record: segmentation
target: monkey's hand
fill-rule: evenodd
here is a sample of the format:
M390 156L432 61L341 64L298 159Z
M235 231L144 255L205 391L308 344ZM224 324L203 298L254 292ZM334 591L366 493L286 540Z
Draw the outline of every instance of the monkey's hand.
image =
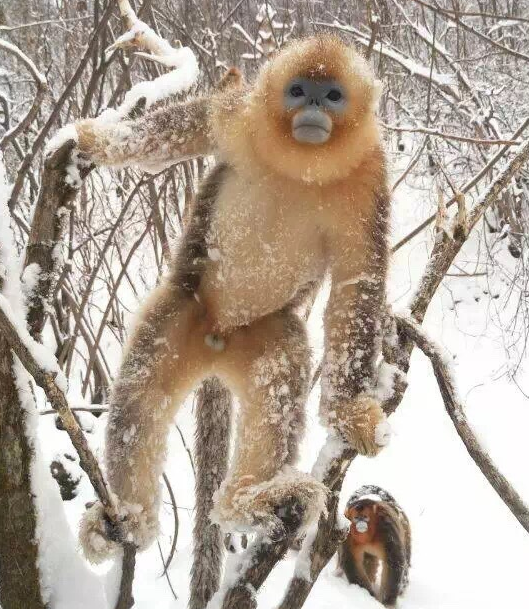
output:
M334 398L328 402L324 401L322 405L322 413L328 424L336 429L349 445L363 455L372 457L377 455L388 443L391 435L390 428L380 402L375 398L365 393L361 393L353 399L339 398Z
M158 522L157 515L153 515L143 511L140 506L127 505L120 508L121 520L119 527L110 522L101 503L97 500L85 512L80 523L79 537L86 558L93 564L98 564L115 556L118 552L122 542L126 541L134 543L140 551L145 549L156 539L158 531Z

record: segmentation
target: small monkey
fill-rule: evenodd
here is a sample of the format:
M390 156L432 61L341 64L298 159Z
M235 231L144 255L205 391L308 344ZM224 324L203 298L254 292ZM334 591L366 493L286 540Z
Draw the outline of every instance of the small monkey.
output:
M392 496L380 487L367 485L360 488L353 494L346 505L345 516L351 523L349 534L338 550L338 566L350 582L359 585L369 591L371 595L388 607L394 607L398 596L403 593L408 583L408 574L411 557L411 532L408 518Z
M323 360L321 418L361 454L375 456L387 442L387 421L376 392L388 255L387 238L390 199L386 173L386 161L376 114L379 86L365 58L334 36L318 36L291 43L264 65L253 84L244 83L234 71L227 82L209 95L148 110L143 116L120 122L85 120L76 124L79 156L96 165L115 166L137 165L154 171L182 160L214 154L218 162L200 188L183 237L167 278L145 302L130 338L110 401L105 453L108 481L121 506L124 533L142 549L150 545L157 533L160 479L166 450L167 431L181 402L204 379L216 375L241 401L234 455L228 474L216 493L212 519L229 531L262 531L274 541L285 537L293 525L301 532L325 509L327 489L318 480L294 468L304 427L304 410L310 382L310 353L305 322L298 312L301 296L320 284L327 272L332 276L332 287L325 314L325 355ZM98 563L119 549L108 535L102 507L98 502L83 517L80 537L87 557Z

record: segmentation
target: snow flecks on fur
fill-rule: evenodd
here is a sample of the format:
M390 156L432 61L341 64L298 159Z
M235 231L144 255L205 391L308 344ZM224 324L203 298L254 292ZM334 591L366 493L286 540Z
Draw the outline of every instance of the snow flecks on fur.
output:
M164 40L158 39L163 48L163 56L176 69L151 81L137 83L128 92L123 103L117 110L107 109L97 118L81 121L75 126L67 126L67 133L57 137L57 143L64 142L72 128L81 154L68 169L67 182L74 188L78 188L79 180L77 168L83 160L115 167L135 164L150 173L157 173L177 161L186 158L186 148L192 147L192 139L198 139L207 126L205 112L199 112L198 121L195 113L185 111L186 104L182 104L183 109L180 113L159 107L137 121L130 117L141 102L147 108L188 90L194 83L198 75L198 65L194 53L187 47L173 49ZM143 23L146 29L139 32L143 36L157 35Z
M92 564L99 564L115 556L121 552L120 544L108 538L108 527L103 506L97 500L83 515L80 525L79 537L86 557ZM157 513L149 513L139 504L120 502L119 507L119 514L121 521L121 529L124 534L126 541L134 542L140 550L145 550L156 538L158 534L158 518Z
M271 532L268 526L273 526L278 519L274 515L277 507L292 502L301 508L302 523L296 534L302 535L310 524L326 511L326 500L327 490L325 486L309 475L289 466L285 467L271 479L257 484L252 484L253 480L250 476L238 480L239 485L235 489L229 478L224 481L214 498L214 508L211 514L211 520L227 530L246 531L250 532L255 531L256 527L266 534Z
M321 413L323 420L327 426L335 427L341 435L345 438L349 445L363 455L374 456L380 452L381 448L387 444L389 439L386 417L382 409L379 401L367 393L362 393L351 399L334 398L331 402L323 402Z

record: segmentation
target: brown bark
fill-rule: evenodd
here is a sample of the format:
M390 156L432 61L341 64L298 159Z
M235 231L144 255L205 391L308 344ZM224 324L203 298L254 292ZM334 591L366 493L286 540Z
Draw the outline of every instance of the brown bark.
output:
M6 340L0 332L0 540L0 605L5 609L45 609L40 590L40 574L37 566L38 546L35 542L36 518L31 492L30 470L33 457L33 450L26 434L26 413L21 405L13 373L13 357Z

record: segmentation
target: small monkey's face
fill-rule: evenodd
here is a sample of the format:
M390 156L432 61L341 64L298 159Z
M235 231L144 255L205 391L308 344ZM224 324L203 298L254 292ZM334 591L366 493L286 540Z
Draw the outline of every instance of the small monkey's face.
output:
M333 125L333 114L341 115L346 111L348 103L345 89L338 81L329 79L317 80L301 77L297 77L288 82L285 88L283 104L286 111L293 111L292 122L292 135L297 142L305 144L318 145L327 142L331 136Z
M367 541L373 532L376 526L377 512L377 504L370 501L364 501L360 500L351 506L347 507L345 514L346 518L351 521L351 532L354 538L358 541Z

